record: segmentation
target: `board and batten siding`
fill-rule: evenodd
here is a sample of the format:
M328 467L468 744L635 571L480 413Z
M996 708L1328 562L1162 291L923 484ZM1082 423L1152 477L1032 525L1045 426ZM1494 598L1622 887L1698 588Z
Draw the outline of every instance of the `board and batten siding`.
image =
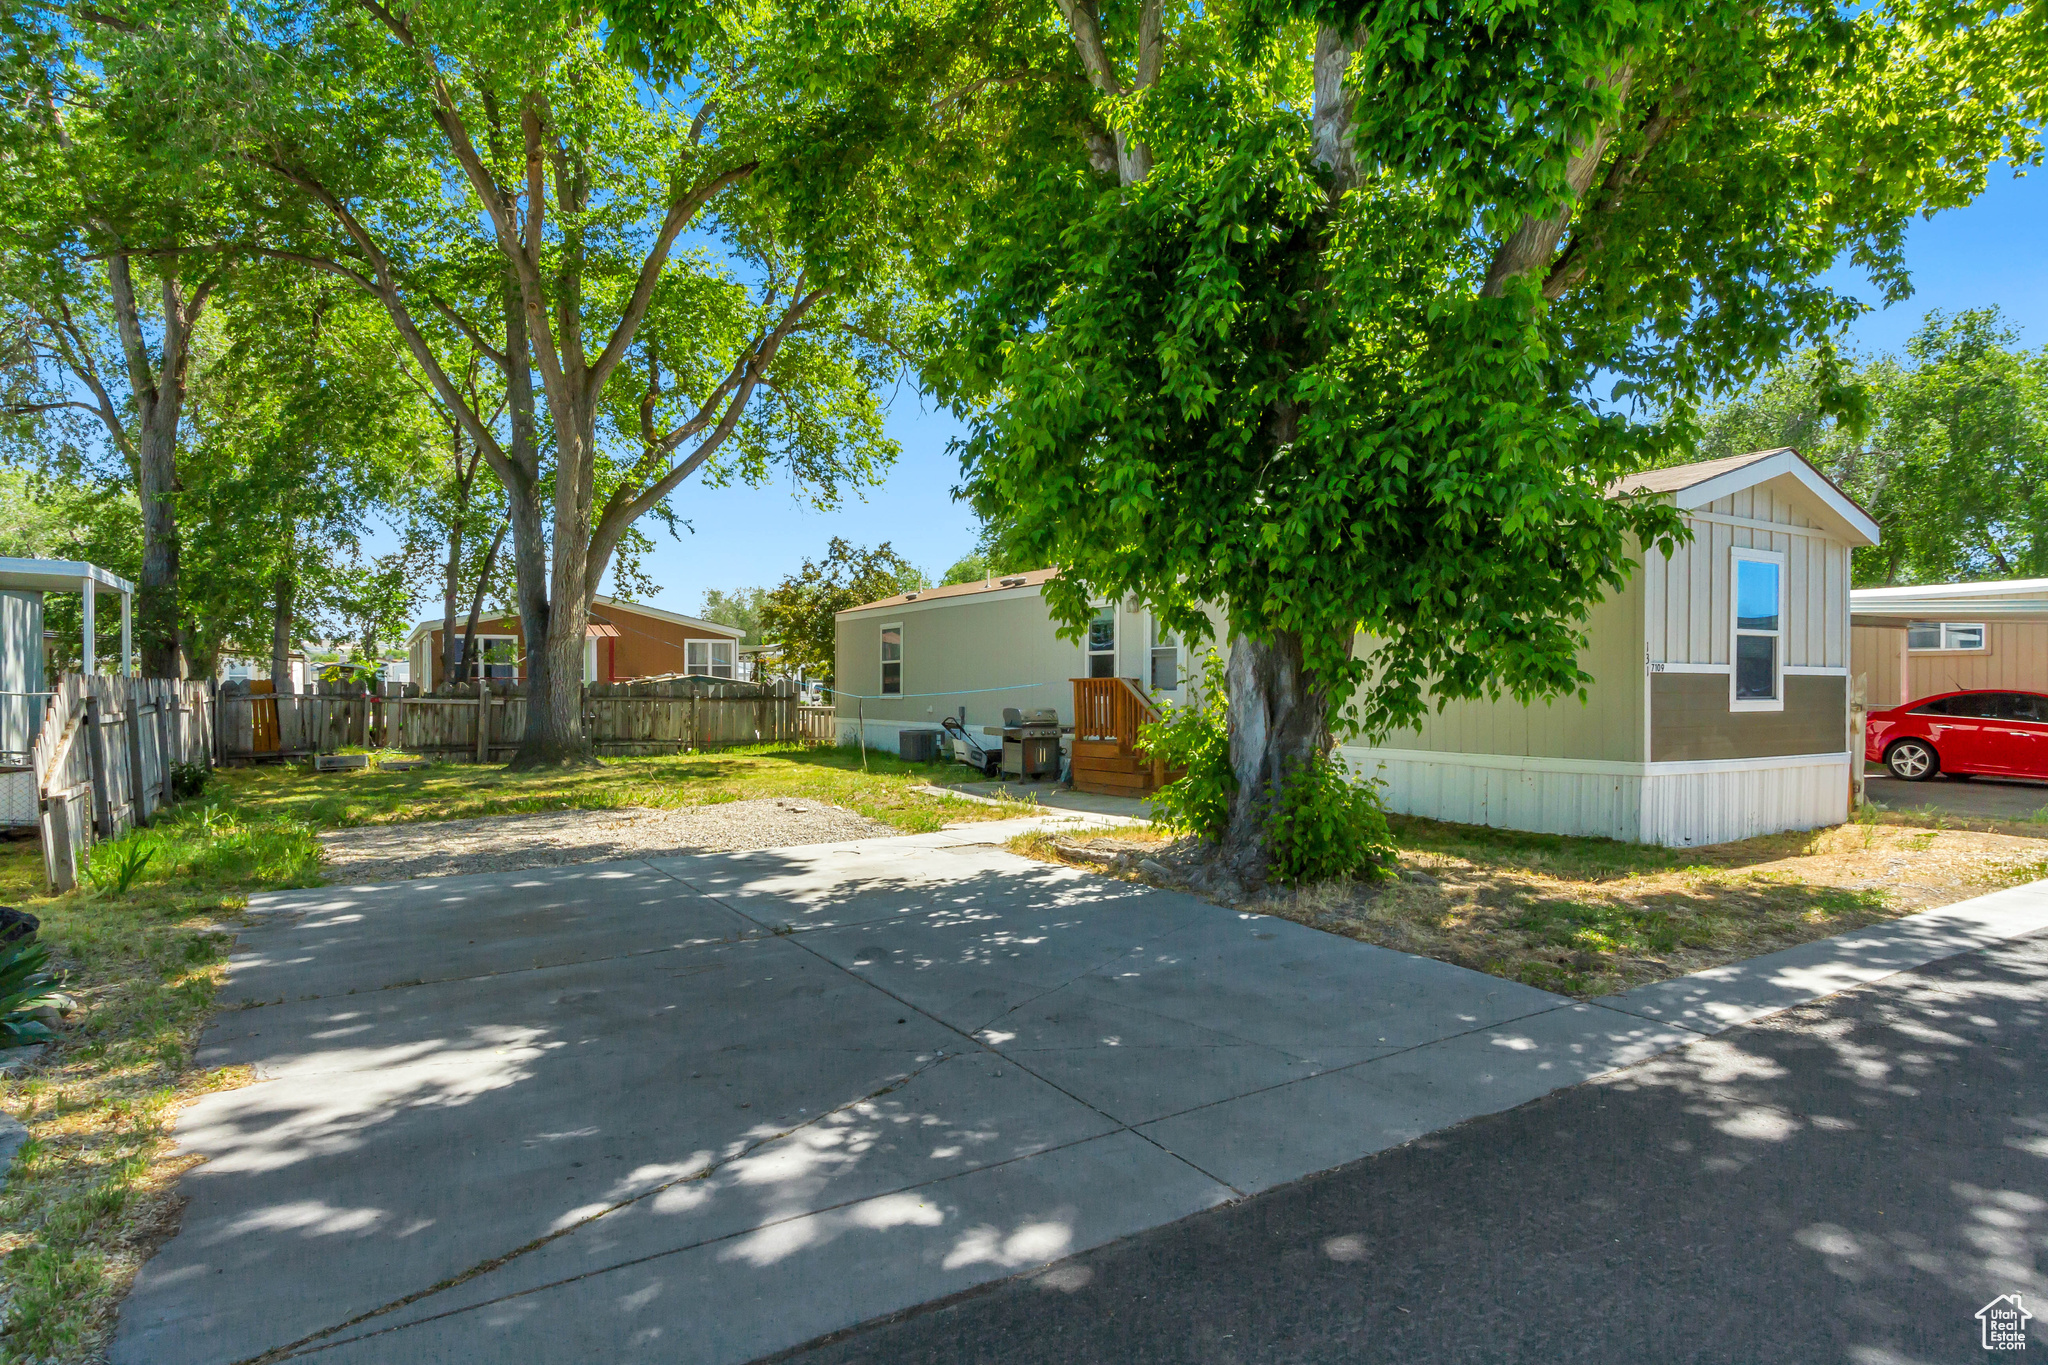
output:
M864 717L869 729L867 742L893 748L892 736L903 727L937 727L942 717L966 706L969 726L998 725L1003 708L1057 708L1063 725L1072 723L1072 678L1075 674L1081 646L1060 637L1036 588L1021 588L863 610L838 618L835 633L835 723L844 742L851 742L858 719ZM899 623L903 630L902 698L880 695L880 628Z
M1860 679L1868 707L1873 710L1886 709L1912 699L1908 679L1910 670L1907 661L1906 629L1901 626L1876 626L1856 625L1852 627L1851 670L1852 687ZM2048 639L2048 627L2043 627L2044 639Z
M1579 666L1594 679L1583 702L1574 694L1526 706L1512 698L1448 702L1440 712L1433 709L1414 727L1390 733L1377 748L1527 757L1643 762L1642 611L1641 572L1637 572L1621 592L1596 604L1586 623L1587 645L1578 652ZM1362 635L1354 646L1360 657L1367 657L1375 645Z
M1719 500L1685 519L1693 532L1692 542L1676 546L1669 559L1653 550L1645 557L1640 575L1648 598L1647 629L1648 661L1722 666L1729 664L1732 605L1731 551L1737 548L1775 551L1786 555L1787 615L1785 662L1788 667L1846 668L1849 663L1849 546L1819 530L1782 484L1798 485L1783 477Z

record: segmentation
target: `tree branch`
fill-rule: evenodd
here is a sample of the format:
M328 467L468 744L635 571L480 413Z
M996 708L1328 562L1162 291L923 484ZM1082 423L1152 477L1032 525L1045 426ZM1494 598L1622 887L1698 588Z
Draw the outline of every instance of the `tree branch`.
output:
M1603 122L1592 136L1570 153L1565 168L1566 201L1547 216L1526 215L1520 226L1501 243L1490 265L1479 295L1483 297L1502 297L1510 280L1551 266L1559 240L1602 163L1614 129ZM1626 60L1610 65L1602 76L1587 79L1588 88L1603 87L1616 92L1618 99L1626 100L1634 69Z

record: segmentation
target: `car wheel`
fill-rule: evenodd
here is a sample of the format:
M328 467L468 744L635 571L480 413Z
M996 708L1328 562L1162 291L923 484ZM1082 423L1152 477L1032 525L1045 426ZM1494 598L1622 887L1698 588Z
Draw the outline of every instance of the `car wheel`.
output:
M1895 776L1908 781L1925 781L1939 770L1938 756L1928 743L1915 739L1906 739L1893 744L1886 752L1885 760L1888 768Z

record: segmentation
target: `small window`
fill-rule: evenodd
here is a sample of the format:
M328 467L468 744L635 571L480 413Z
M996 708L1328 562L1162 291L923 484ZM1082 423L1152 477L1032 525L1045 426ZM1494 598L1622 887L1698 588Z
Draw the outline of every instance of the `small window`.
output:
M729 678L734 677L733 644L729 641L687 640L685 644L685 672L690 675Z
M880 692L885 695L900 695L902 691L902 628L900 624L886 625L881 628L880 645L881 671Z
M1089 623L1087 636L1088 676L1092 678L1105 678L1115 676L1116 625L1114 607L1099 608Z
M475 656L469 660L468 677L476 678L480 669L484 677L493 680L516 680L518 676L518 664L517 637L478 635L474 640Z
M1154 616L1151 627L1150 666L1150 687L1156 691L1177 691L1180 686L1180 649L1177 637Z
M1780 557L1770 552L1737 550L1733 552L1734 606L1732 709L1777 709L1781 707L1784 566Z
M1987 647L1986 628L1982 623L1931 622L1913 622L1908 625L1907 642L1910 651L1984 651Z

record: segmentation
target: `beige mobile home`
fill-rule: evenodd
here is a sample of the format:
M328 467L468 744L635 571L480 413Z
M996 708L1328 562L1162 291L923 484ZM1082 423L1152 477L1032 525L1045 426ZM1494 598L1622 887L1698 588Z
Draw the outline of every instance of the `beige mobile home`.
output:
M1594 679L1584 705L1575 697L1542 704L1457 702L1377 747L1343 749L1356 770L1380 775L1390 809L1444 820L1680 846L1698 845L1841 822L1847 817L1851 754L1849 735L1849 552L1879 539L1873 519L1795 452L1782 449L1652 471L1625 480L1617 495L1668 498L1683 512L1694 538L1670 557L1649 553L1625 591L1595 608L1580 664Z
M1381 780L1390 809L1450 821L1686 846L1842 822L1849 800L1850 549L1878 541L1872 518L1788 448L1648 472L1625 481L1615 495L1666 498L1682 510L1695 538L1668 558L1652 553L1624 591L1594 609L1580 663L1594 679L1584 704L1576 696L1543 704L1457 702L1376 746L1341 747L1356 774ZM1089 736L1111 726L1076 709L1100 690L1185 700L1192 669L1186 650L1134 603L1102 605L1083 640L1059 640L1039 589L1052 570L892 597L838 615L836 724L843 743L864 729L868 744L894 750L903 728L931 728L952 714L976 728L998 725L1003 707L1052 707L1082 735L1077 770Z
M1852 591L1852 674L1861 681L1871 709L1882 709L1943 692L1977 689L2006 689L2048 693L2048 578L1865 589Z

